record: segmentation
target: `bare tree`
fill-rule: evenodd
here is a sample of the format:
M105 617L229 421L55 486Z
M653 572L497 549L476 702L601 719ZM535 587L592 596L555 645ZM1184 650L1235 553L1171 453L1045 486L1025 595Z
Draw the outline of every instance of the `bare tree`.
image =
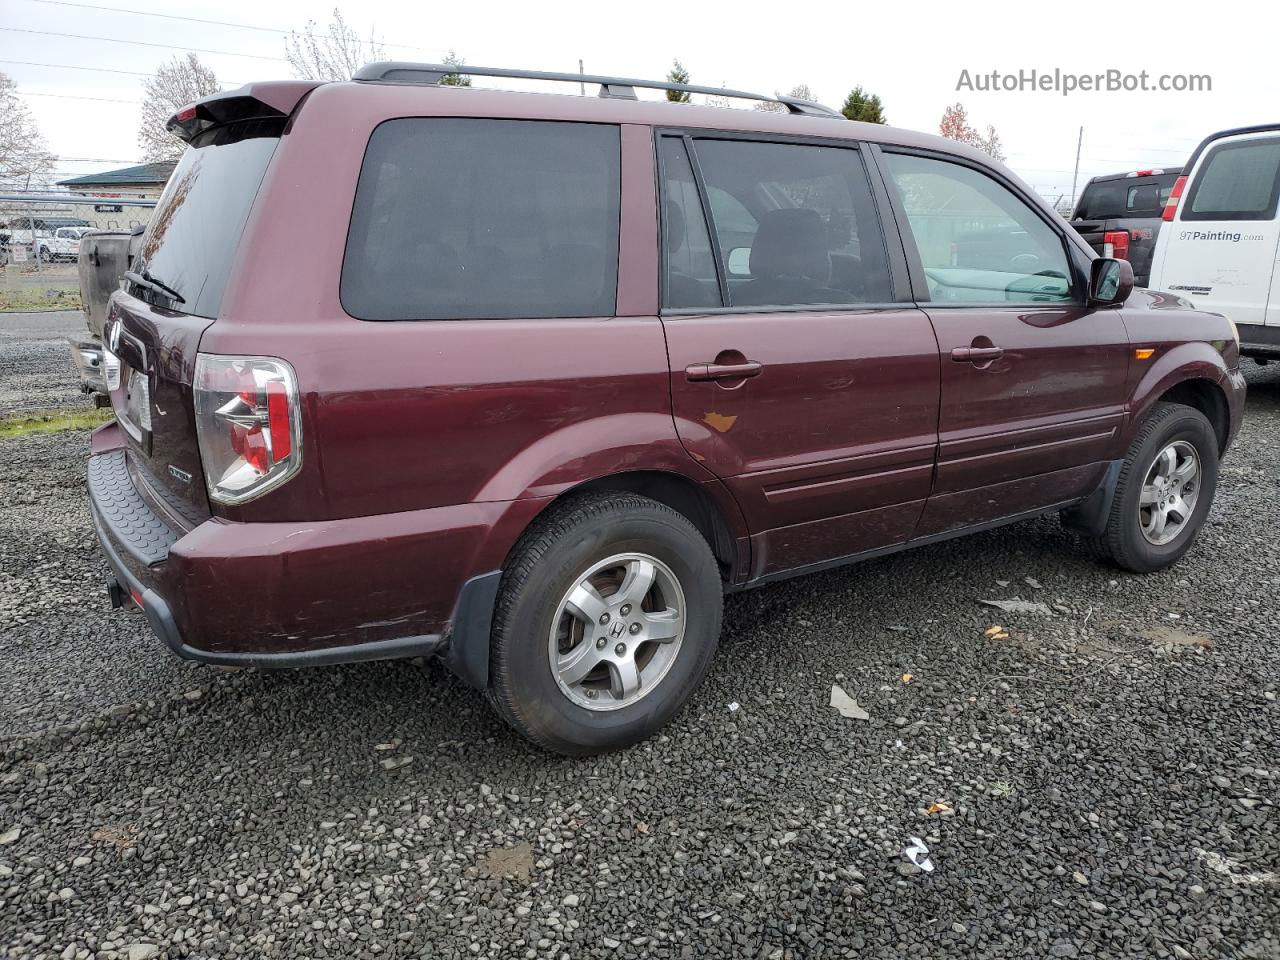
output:
M34 185L42 185L54 167L54 158L49 152L28 107L18 96L16 85L7 74L0 73L0 184L13 189L29 189Z
M138 142L144 159L148 162L174 161L181 157L185 144L166 129L165 125L170 117L181 108L199 99L219 92L221 88L213 71L200 62L196 54L189 52L184 56L177 56L160 66L154 75L144 82L144 98L138 134Z
M301 34L291 32L285 43L287 60L294 73L301 78L325 81L348 81L360 67L369 62L386 59L384 46L371 30L368 40L362 40L352 27L348 27L340 10L335 7L327 32L319 32L315 21L309 21Z
M788 96L795 98L812 101L816 98L808 84L801 83L793 87L789 92ZM762 101L755 104L754 109L763 112L787 112L788 108L784 104L773 101Z

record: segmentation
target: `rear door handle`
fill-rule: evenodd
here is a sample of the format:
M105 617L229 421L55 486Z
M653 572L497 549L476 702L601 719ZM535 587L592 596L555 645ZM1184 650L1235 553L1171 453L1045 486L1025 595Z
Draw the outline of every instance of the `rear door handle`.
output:
M954 348L951 352L951 360L959 362L986 363L1001 358L1004 353L1003 348L996 346L990 347L962 347Z
M686 377L688 381L695 382L719 380L740 380L758 376L762 371L763 367L761 363L753 361L745 361L737 363L701 363L689 365L686 369Z

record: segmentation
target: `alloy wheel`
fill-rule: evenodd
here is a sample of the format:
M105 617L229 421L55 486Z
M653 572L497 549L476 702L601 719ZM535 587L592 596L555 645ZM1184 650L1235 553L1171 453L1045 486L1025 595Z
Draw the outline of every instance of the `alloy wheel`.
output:
M552 621L548 649L550 667L560 689L574 704L596 711L616 710L634 704L656 689L677 658L684 637L687 613L683 589L671 569L659 559L643 553L624 553L601 560L577 577L560 601Z
M1194 446L1186 441L1178 440L1166 446L1157 456L1147 472L1139 499L1139 522L1144 538L1153 545L1165 545L1177 538L1188 526L1200 493L1201 465L1199 455Z

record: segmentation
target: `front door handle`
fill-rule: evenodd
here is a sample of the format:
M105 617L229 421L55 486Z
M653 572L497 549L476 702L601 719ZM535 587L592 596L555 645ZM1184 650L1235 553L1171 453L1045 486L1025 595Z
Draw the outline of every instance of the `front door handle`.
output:
M951 352L951 360L959 362L986 363L1001 358L1004 353L1003 348L996 346L989 347L962 347L954 348Z
M753 361L744 361L736 363L701 363L689 365L686 369L686 377L688 381L695 382L719 380L741 380L758 376L762 371L763 367L761 363Z

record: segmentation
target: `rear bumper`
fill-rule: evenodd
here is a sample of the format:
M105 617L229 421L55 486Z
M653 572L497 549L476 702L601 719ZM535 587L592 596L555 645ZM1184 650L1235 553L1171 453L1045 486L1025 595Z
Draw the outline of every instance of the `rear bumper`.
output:
M108 392L105 380L103 347L100 342L93 340L69 340L71 358L79 376L82 391L106 394Z
M1280 326L1256 324L1239 324L1237 327L1241 341L1240 350L1242 355L1270 359L1280 358Z
M1231 447L1239 433L1242 425L1247 391L1246 379L1243 372L1238 368L1228 371L1223 386L1228 399L1229 413L1228 435L1222 450L1223 455Z
M114 577L139 603L154 632L180 657L230 666L287 667L442 654L453 669L476 686L486 681L489 623L505 542L526 512L539 508L537 501L460 505L405 513L307 523L232 523L212 518L187 530L177 529L139 489L145 486L131 474L119 429L113 423L97 432L88 470L93 522Z

